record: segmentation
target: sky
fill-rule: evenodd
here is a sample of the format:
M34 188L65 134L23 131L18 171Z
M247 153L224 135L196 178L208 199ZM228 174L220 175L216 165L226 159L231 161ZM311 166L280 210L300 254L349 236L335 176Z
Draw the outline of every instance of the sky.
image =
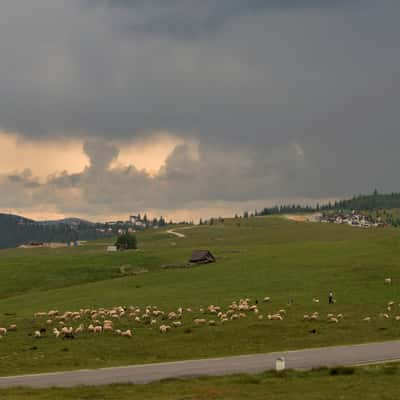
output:
M400 35L400 4L398 0L163 0L0 0L0 212L11 212L38 219L76 216L99 221L127 217L130 213L146 212L150 215L184 219L233 214L288 202L315 203L378 190L384 192L400 191L398 176L400 137L399 107L400 101L400 53L398 46Z

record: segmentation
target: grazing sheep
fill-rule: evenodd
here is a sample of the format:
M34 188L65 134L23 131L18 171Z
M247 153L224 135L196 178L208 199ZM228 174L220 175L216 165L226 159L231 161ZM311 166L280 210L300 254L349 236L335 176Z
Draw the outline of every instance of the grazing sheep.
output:
M385 278L384 281L385 284L389 284L389 286L392 282L392 279L390 278Z
M94 331L92 332L97 333L102 333L103 329L102 326L95 326L94 329Z
M264 297L263 302L268 302L272 299L270 297Z
M166 333L172 328L168 325L161 325L159 328L160 332L162 333Z
M132 337L132 333L131 330L128 329L128 330L121 332L121 336L126 337Z
M366 317L362 320L366 322L371 322L371 317Z
M261 320L264 318L263 315L258 315L258 319Z
M61 333L65 335L66 334L72 334L73 332L73 328L71 327L64 327L61 329Z
M35 339L36 338L40 338L41 336L41 335L40 331L35 331L34 334Z
M303 316L303 320L307 321L310 320L310 316L308 314L304 314Z
M208 320L208 325L211 326L216 326L216 322L214 320L210 320L209 322Z
M338 323L339 321L339 319L335 317L331 317L329 320L329 322Z
M12 324L8 327L8 331L15 331L17 330L17 326L16 324Z
M47 313L43 312L38 312L34 314L34 316L35 318L45 316L47 316Z
M313 298L313 300L311 300L315 303L319 303L321 301L317 298Z
M396 317L395 315L395 320L398 321L400 321L400 317L398 314Z
M59 314L58 310L50 310L47 314L47 316L52 317L57 316Z
M75 334L83 333L84 331L84 327L81 323L81 325L75 329Z
M113 326L108 324L105 324L103 327L103 331L113 331Z
M54 322L50 319L46 321L46 324L50 325Z
M172 324L175 328L183 326L181 325L183 324L179 321L173 321Z
M174 320L177 319L177 314L174 312L170 312L168 315L168 319L170 320Z
M195 319L194 322L196 325L205 324L206 322L206 320L204 319Z
M0 327L0 335L4 336L5 335L7 334L7 329L2 327Z
M276 314L270 315L270 314L266 317L270 320L278 320L282 321L283 319L282 315L278 314Z
M61 332L56 328L54 328L53 331L53 333L56 337L57 338L60 336Z

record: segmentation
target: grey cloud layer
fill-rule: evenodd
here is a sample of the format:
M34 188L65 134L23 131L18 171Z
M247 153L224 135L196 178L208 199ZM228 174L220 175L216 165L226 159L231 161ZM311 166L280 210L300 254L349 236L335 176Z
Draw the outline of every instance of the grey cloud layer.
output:
M2 179L3 203L25 189L34 202L44 201L44 193L62 208L66 207L60 194L68 182L71 191L81 189L83 202L112 203L126 208L140 196L140 202L170 207L196 200L234 200L263 198L272 195L313 197L346 195L373 189L396 190L398 155L396 150L400 144L398 109L400 98L400 54L398 50L400 4L394 0L324 1L193 1L138 1L38 0L34 2L14 0L0 3L0 127L31 139L61 136L83 137L86 141L85 150L92 161L91 168L81 174L54 178L44 186L26 173ZM103 144L110 138L123 142L148 135L159 130L170 131L188 140L198 140L201 150L201 160L188 160L184 148L176 149L159 177L152 179L133 168L110 172L104 168L116 155L117 150ZM117 198L110 196L112 190L126 193ZM300 160L294 144L305 151ZM241 177L241 183L236 182L235 175Z
M136 33L168 35L186 40L196 38L202 35L212 35L232 19L265 12L310 8L332 7L345 4L342 0L333 2L329 0L253 0L249 1L237 0L205 0L201 1L193 0L155 0L151 1L145 0L107 0L103 1L89 0L88 4L94 6L105 5L118 16L118 23L121 29ZM358 3L352 0L351 3Z
M90 158L92 164L81 173L75 174L64 173L48 177L47 182L41 182L28 170L21 173L0 176L0 187L9 193L18 194L18 202L15 206L25 208L32 204L46 205L52 209L61 204L64 212L91 215L121 213L127 213L133 210L158 209L171 210L179 208L190 208L193 204L219 201L236 202L256 200L276 194L282 180L291 182L296 187L297 178L304 178L304 173L310 167L296 144L292 143L285 147L273 149L262 156L252 145L238 150L227 152L220 148L213 149L201 147L195 156L188 145L180 145L175 148L156 177L150 177L145 171L140 171L133 167L109 169L110 164L119 152L115 147L103 141L90 141L85 145L85 150ZM0 207L5 207L10 201L10 197L6 196L0 199Z

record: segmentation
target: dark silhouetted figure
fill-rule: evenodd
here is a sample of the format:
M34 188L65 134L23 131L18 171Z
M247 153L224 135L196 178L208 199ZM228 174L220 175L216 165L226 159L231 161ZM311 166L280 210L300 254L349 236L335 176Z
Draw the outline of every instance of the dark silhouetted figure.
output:
M334 302L333 293L334 292L330 291L328 297L328 303L330 304L334 304L335 300Z

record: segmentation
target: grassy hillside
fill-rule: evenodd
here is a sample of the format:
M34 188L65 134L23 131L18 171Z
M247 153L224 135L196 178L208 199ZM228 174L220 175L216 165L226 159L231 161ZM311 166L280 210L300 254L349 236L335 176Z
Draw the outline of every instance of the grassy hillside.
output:
M400 312L400 238L396 229L378 229L360 230L345 226L297 223L276 217L259 217L236 221L227 219L224 223L179 230L187 236L180 239L157 229L138 234L139 251L106 254L106 242L95 242L83 248L60 249L10 250L0 251L0 326L17 323L19 331L10 333L0 341L0 375L103 366L250 353L338 344L385 340L399 337L400 324L392 318ZM88 307L111 307L118 305L156 305L167 312L181 307L193 307L194 313L185 313L182 326L162 336L157 328L124 319L115 324L122 329L134 329L134 337L130 339L108 334L96 337L86 332L72 341L57 340L50 334L38 340L29 335L45 325L45 320L33 319L33 313L53 309L74 311ZM199 312L200 307L216 304L225 308L234 300L247 297L259 300L270 295L272 302L259 304L261 314L273 313L282 308L288 311L284 321L259 320L255 315L214 327L193 325L195 317L216 318ZM218 258L218 263L191 268L163 269L161 265L183 263L188 259L192 249L210 249ZM338 325L327 322L324 314L329 312L342 313L346 316ZM303 322L303 314L316 311L321 314L321 321ZM379 312L387 312L386 305L391 300L396 301L388 320L378 317ZM332 289L338 302L332 306L327 305L327 292ZM384 277L392 277L393 285L384 285ZM366 316L372 316L371 324L361 320ZM313 303L314 296L320 298L320 303ZM135 276L135 271L148 271ZM72 323L75 328L82 321Z
M207 400L211 399L228 400L244 399L255 400L279 400L283 399L290 400L323 400L336 399L359 400L361 392L363 399L368 400L385 399L390 400L397 399L400 391L400 370L398 365L380 365L357 368L342 368L324 369L307 372L298 372L288 371L279 375L272 372L256 375L239 375L226 377L194 379L181 381L177 380L169 380L149 385L119 385L92 387L82 387L70 389L48 389L38 390L22 389L0 390L2 400L54 400L96 399L109 400L179 400L186 399Z

